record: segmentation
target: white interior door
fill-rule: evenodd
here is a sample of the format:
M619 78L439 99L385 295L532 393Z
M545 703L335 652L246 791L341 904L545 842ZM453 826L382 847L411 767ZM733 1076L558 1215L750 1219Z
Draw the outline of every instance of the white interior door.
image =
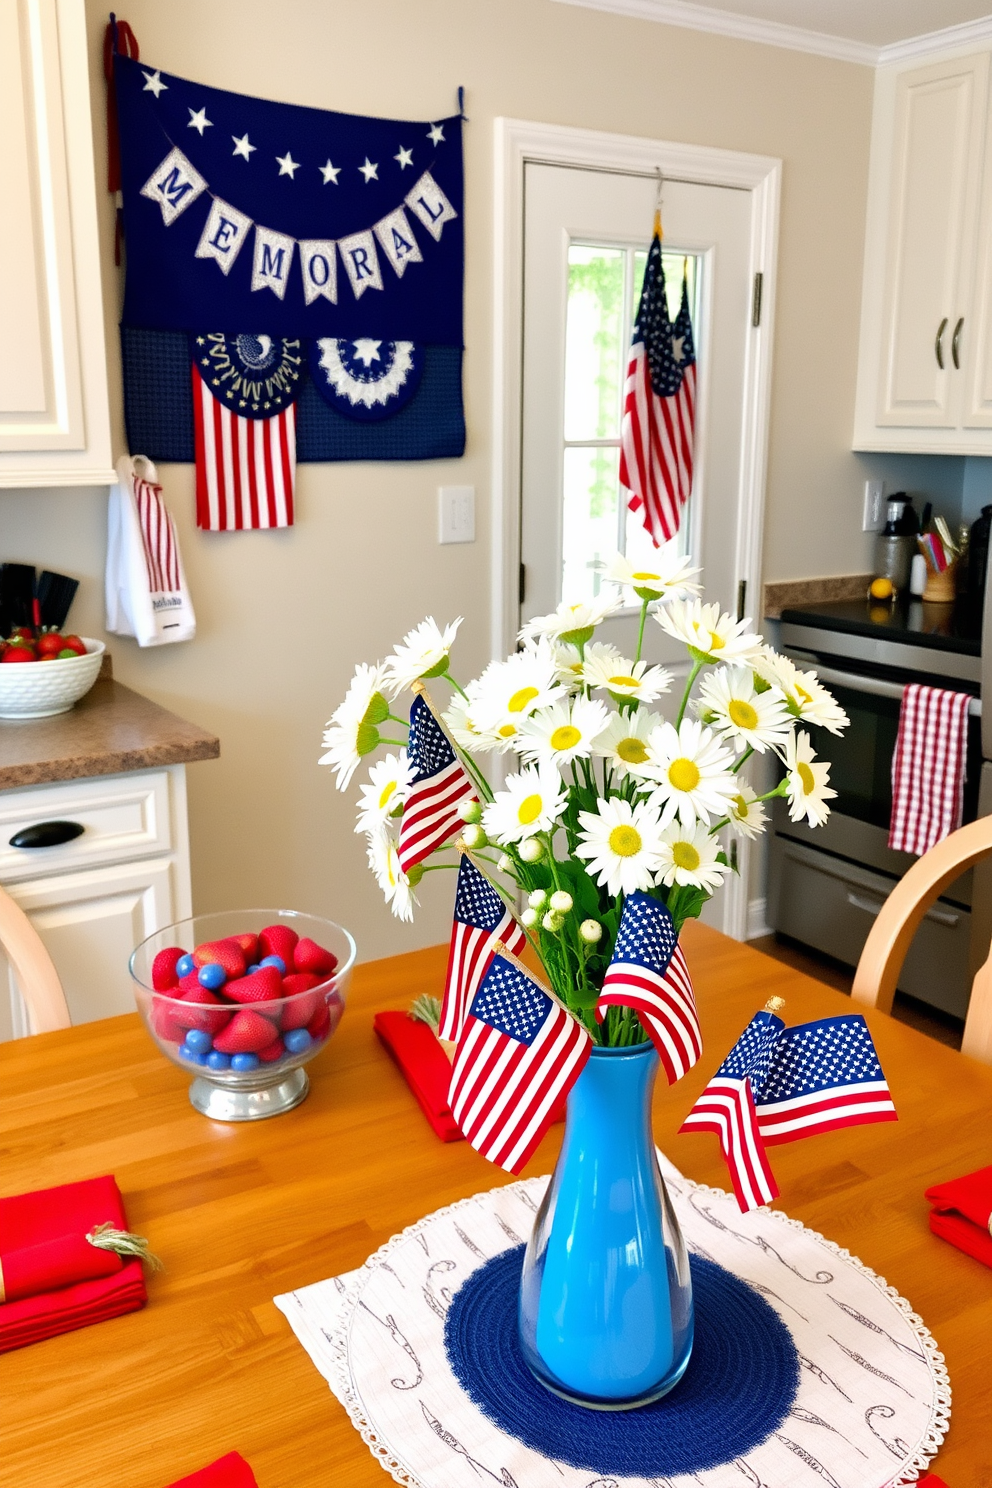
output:
M563 597L573 601L599 592L599 565L619 549L634 556L655 551L636 514L628 514L618 480L620 422L625 371L655 205L656 185L649 176L527 163L525 175L523 391L521 497L522 619L552 610ZM698 378L694 485L679 539L703 571L706 596L735 613L738 599L738 528L742 518L745 374L752 305L751 258L752 195L749 190L666 180L663 199L665 269L672 317L676 313L685 263L692 302ZM603 635L633 657L636 641L636 609L603 627ZM643 651L652 661L682 661L678 649L652 624Z

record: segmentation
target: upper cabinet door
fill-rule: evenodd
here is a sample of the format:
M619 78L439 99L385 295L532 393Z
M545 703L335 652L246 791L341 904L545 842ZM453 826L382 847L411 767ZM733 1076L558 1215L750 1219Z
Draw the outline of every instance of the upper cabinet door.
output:
M989 54L983 53L903 73L896 82L880 369L876 424L951 429L959 424L962 410L961 340L967 300L972 288L979 189L989 85Z
M91 122L83 0L0 0L0 198L3 224L0 247L0 486L100 483L112 477Z

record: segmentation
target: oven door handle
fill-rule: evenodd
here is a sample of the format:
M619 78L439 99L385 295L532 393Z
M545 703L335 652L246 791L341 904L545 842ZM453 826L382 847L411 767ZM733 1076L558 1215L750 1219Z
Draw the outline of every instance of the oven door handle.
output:
M875 917L879 914L885 901L866 894L860 894L848 889L846 897L850 905ZM961 920L958 914L931 908L923 918L950 928L956 927Z
M900 700L906 685L848 672L816 664L814 668L817 675L825 683L846 687L852 690ZM968 707L969 716L981 718L982 714L982 706L981 699L972 697Z

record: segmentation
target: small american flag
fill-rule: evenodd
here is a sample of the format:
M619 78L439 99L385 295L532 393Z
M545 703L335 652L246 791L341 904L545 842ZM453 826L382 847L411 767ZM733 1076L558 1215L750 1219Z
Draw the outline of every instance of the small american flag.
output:
M691 982L671 916L665 904L638 890L626 897L615 948L595 1013L601 1021L609 1005L628 1005L636 1010L653 1040L670 1084L677 1082L698 1060L703 1046Z
M781 1019L765 1011L757 1014L690 1112L680 1130L709 1130L717 1132L742 1212L768 1202L779 1194L764 1147L843 1127L898 1119L865 1019L859 1015L843 1015L785 1029Z
M643 510L643 525L657 547L673 538L679 529L683 509L691 492L693 476L696 367L687 282L683 277L681 308L674 324L669 321L661 245L660 219L656 219L633 336L631 356L627 373L621 435L620 483L631 493L628 504L632 511Z
M270 418L251 419L235 414L212 394L195 364L192 370L195 436L197 525L201 530L220 531L279 528L293 526L296 461L295 403Z
M482 1155L515 1175L526 1164L552 1120L556 1107L580 1075L593 1045L589 1032L521 968L496 953L470 1005L454 1057L448 1099L450 1109L465 1138Z
M134 479L135 499L141 528L150 593L167 593L179 591L182 586L179 551L174 521L162 498L162 487L136 475Z
M438 1037L450 1041L458 1041L468 1008L493 959L495 941L502 942L510 952L519 953L526 945L526 935L491 884L467 856L463 856L459 868L447 973Z
M903 691L896 745L892 760L892 806L888 845L893 850L921 855L961 825L968 733L968 712L971 699L968 694L909 683Z
M411 707L408 756L416 772L405 803L400 825L398 848L399 863L404 872L425 859L455 831L463 825L459 807L466 799L476 799L475 791L447 738L422 697L416 697Z

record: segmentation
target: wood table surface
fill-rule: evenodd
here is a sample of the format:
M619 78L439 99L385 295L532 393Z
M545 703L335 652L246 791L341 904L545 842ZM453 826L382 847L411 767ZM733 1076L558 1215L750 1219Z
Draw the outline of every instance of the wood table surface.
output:
M277 1118L243 1126L212 1123L194 1111L187 1099L188 1076L162 1058L133 1014L0 1046L0 1193L5 1195L107 1173L117 1175L132 1228L146 1235L168 1269L149 1278L147 1309L0 1356L0 1485L16 1488L161 1488L233 1448L249 1459L261 1488L379 1488L387 1480L272 1302L273 1296L357 1266L390 1235L444 1204L511 1180L462 1143L440 1144L372 1030L373 1012L442 988L446 949L438 947L357 967L340 1030L309 1067L313 1090L303 1106ZM783 1208L860 1257L913 1302L945 1353L953 1390L952 1426L934 1467L952 1488L992 1486L992 1272L929 1233L924 1188L992 1162L992 1071L880 1013L867 1016L901 1117L898 1122L835 1132L772 1150ZM851 1010L848 998L749 948L693 923L684 932L706 1043L701 1063L677 1086L658 1090L654 1125L659 1144L688 1177L729 1187L715 1136L675 1136L683 1116L755 1010L773 993L786 998L787 1023ZM558 1126L545 1139L525 1173L550 1172L561 1140Z

